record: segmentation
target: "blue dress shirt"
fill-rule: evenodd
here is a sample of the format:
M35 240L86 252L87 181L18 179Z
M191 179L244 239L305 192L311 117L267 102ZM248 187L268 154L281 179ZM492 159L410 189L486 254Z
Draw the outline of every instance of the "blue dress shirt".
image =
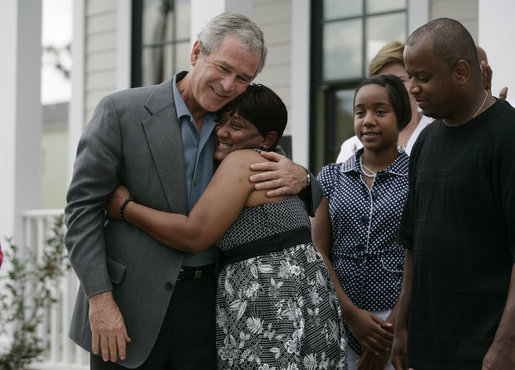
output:
M185 168L186 187L188 200L188 212L192 209L206 188L214 173L215 169L215 163L213 158L214 148L214 139L212 134L215 127L218 116L218 112L206 113L200 132L198 131L197 126L191 114L177 88L177 77L183 73L174 75L173 82L173 92L175 101L175 105L181 130ZM201 266L215 262L215 248L211 247L204 251L196 254L186 254L183 263L184 266Z

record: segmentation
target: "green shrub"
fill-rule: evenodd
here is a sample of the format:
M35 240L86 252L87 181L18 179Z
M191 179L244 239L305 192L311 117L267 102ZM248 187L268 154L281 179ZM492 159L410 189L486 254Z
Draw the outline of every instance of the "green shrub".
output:
M35 254L28 248L21 250L9 240L10 247L5 250L4 268L9 268L1 274L0 295L0 334L7 336L9 343L7 348L0 349L0 370L21 370L31 363L40 358L46 349L47 341L37 336L37 327L43 320L45 313L56 300L53 288L57 286L58 280L69 270L70 266L64 242L65 227L62 216L56 219L51 231L52 235L45 244L42 258L37 259Z

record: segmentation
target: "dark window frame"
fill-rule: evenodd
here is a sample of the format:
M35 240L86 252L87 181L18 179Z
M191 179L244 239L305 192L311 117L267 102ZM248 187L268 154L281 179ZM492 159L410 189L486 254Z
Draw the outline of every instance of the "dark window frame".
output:
M177 29L172 29L172 39L168 40L144 44L143 41L143 6L144 0L132 0L132 19L131 64L131 87L138 87L143 85L143 48L156 47L170 45L174 45L190 41L190 38L176 38ZM175 4L175 0L170 0L174 20L173 24L177 23L175 20L176 14L174 10ZM173 65L172 69L175 70L178 63L176 54L175 53L172 61Z
M324 165L335 161L338 152L334 153L335 149L340 147L341 142L335 142L336 110L336 92L342 90L353 90L366 77L367 61L367 47L368 37L366 28L368 19L379 16L404 13L406 21L405 28L407 33L409 20L408 1L405 8L399 8L392 10L370 13L366 13L366 1L363 1L362 15L334 18L327 20L323 19L323 1L317 0L311 0L311 43L312 47L310 56L312 69L310 80L310 116L309 141L310 149L309 168L316 173ZM323 29L325 24L344 21L362 18L362 57L361 76L356 78L325 80L323 74ZM321 98L323 103L319 104Z

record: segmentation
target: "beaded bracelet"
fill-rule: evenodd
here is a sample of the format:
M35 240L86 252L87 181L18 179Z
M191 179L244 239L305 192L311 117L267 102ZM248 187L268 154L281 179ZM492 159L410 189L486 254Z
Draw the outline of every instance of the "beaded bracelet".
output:
M127 221L124 216L124 210L128 203L132 201L135 201L133 196L128 197L130 198L125 199L120 208L120 216L122 220Z

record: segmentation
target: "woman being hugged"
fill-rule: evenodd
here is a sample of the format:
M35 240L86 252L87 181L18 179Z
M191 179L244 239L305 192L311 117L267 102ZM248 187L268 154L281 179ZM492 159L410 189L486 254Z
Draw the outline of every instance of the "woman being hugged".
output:
M222 369L321 368L346 369L346 347L343 320L331 277L322 257L311 242L310 221L303 202L296 196L267 197L264 190L256 190L248 178L256 172L250 170L249 165L263 160L258 151L274 149L286 126L287 112L283 102L274 92L262 85L251 85L245 92L222 109L219 125L216 129L217 144L214 157L221 162L210 183L188 216L157 211L132 201L128 189L122 186L112 196L107 207L110 218L120 217L142 229L167 246L189 253L196 253L216 243L222 253L222 266L219 272L216 308L218 367Z
M317 177L324 190L324 197L312 221L312 231L313 241L328 263L335 285L344 319L350 330L348 357L349 369L392 369L389 361L396 311L396 303L401 288L404 257L404 249L395 242L403 207L408 191L408 156L397 148L399 132L411 121L411 110L409 96L403 83L398 77L391 75L377 75L363 81L356 89L354 100L354 124L356 134L364 146L343 163L336 163L325 166Z

